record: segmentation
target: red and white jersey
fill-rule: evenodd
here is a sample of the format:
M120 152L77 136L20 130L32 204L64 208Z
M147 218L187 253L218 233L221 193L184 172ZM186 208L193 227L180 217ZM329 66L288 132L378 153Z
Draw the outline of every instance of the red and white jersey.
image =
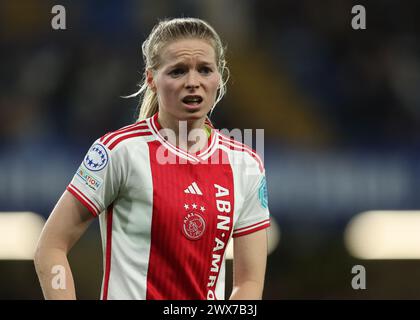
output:
M253 150L213 129L206 148L195 154L188 153L169 143L159 132L161 128L155 115L149 118L105 135L94 142L67 189L95 216L99 216L104 256L104 271L101 299L224 299L225 283L225 251L230 238L242 236L270 226L265 175L262 161Z

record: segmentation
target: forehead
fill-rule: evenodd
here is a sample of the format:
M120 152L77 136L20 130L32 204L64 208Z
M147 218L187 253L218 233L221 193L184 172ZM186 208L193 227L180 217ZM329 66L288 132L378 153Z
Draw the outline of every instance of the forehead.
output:
M164 64L168 64L175 63L181 61L194 59L203 60L207 62L215 62L215 51L212 45L208 41L199 39L179 39L181 40L176 40L170 43L163 48L161 56L161 62Z

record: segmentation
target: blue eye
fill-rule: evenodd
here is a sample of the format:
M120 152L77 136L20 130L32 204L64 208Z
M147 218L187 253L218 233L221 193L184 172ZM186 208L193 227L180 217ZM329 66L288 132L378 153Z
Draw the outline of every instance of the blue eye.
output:
M203 67L199 69L199 72L206 75L212 72L212 69L208 67Z
M170 75L174 77L180 76L184 74L185 72L184 70L180 68L176 68L169 72L169 76Z

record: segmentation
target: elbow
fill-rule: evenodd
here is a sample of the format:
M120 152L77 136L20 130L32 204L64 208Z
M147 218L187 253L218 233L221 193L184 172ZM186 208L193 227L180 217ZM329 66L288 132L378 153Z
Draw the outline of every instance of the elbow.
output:
M36 271L38 275L40 274L48 263L52 256L52 253L51 248L48 248L45 243L42 242L42 240L39 240L34 253L33 260L35 268Z
M39 273L42 268L43 254L43 250L39 242L38 243L35 250L33 260L36 272Z
M34 253L33 260L36 271L38 275L55 264L63 264L67 257L67 251L63 248L56 245L52 246L44 241L40 240L38 243Z
M233 284L231 300L232 299L249 300L260 300L262 299L263 291L263 284L258 281L250 280L245 280L245 281L238 283Z

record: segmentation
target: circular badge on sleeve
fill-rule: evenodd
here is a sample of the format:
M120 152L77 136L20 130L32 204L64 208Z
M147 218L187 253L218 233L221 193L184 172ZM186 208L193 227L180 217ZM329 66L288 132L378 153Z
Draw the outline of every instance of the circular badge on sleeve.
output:
M84 166L88 169L92 171L99 171L101 170L107 165L108 161L108 155L106 150L102 145L97 143L93 145L87 154L84 160Z

